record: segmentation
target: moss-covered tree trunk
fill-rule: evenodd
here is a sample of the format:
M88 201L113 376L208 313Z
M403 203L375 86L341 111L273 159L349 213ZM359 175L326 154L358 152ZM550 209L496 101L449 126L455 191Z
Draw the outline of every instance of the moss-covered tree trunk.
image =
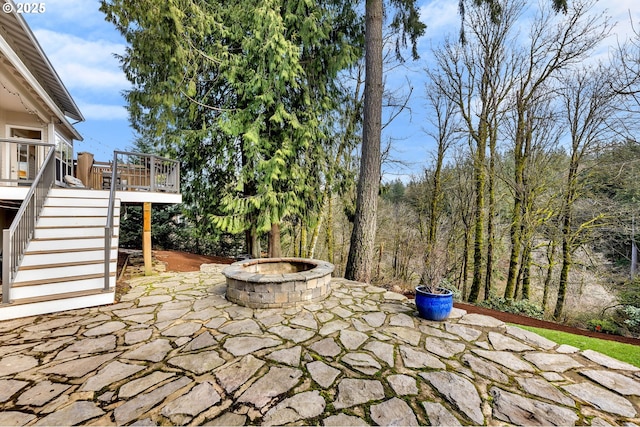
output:
M478 144L476 156L474 160L475 178L476 204L476 213L474 225L473 262L473 277L469 297L469 302L476 302L478 298L482 282L483 264L484 235L485 219L485 183L486 179L485 158L485 144Z
M519 271L518 267L521 254L522 242L522 225L523 203L524 181L524 174L526 155L523 151L525 135L525 121L524 116L525 112L522 97L518 103L514 153L514 182L513 187L514 199L513 203L510 227L510 240L511 248L507 278L504 294L504 298L515 298L517 294L516 282Z
M523 250L521 271L522 269L522 299L530 299L530 288L531 280L530 273L532 261L531 250L531 245L527 244Z
M548 264L545 276L544 282L542 304L543 311L546 311L548 300L555 262L556 243L555 240L552 240L547 247L547 260Z
M576 144L574 144L574 152L572 156L567 177L562 220L562 246L561 250L562 266L559 281L556 304L553 316L554 320L560 320L563 311L568 285L568 278L570 269L572 265L572 217L573 203L577 189L577 179L578 157Z
M493 123L492 130L489 144L490 154L488 177L488 190L487 229L487 243L486 264L484 294L484 299L488 299L491 293L493 276L493 252L495 240L494 224L496 205L495 195L496 173L496 162L497 124Z

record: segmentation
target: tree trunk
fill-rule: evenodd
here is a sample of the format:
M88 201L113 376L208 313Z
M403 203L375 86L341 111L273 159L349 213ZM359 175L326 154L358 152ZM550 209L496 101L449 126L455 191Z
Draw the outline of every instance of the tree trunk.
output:
M568 275L572 261L570 246L567 236L563 236L562 255L562 267L559 282L556 304L553 317L556 321L560 320L561 315L564 307L564 303L566 296L568 280Z
M484 300L490 298L493 273L493 256L494 234L495 198L495 177L496 173L495 163L497 154L495 153L497 135L495 135L496 132L494 128L491 134L490 145L490 158L488 182L488 192L489 194L487 220L487 239L486 270L485 277Z
M305 258L307 257L307 228L304 222L304 220L301 220L300 244L300 257Z
M327 200L327 209L326 232L327 258L330 263L334 263L334 242L333 223L332 202L332 198L330 194Z
M543 298L542 303L543 311L546 311L551 282L553 273L553 269L555 264L555 252L556 244L554 240L552 240L547 248L547 254L548 266L547 271L544 282Z
M271 229L268 236L268 258L277 258L281 257L281 251L280 228L280 223L272 223Z
M571 229L572 223L572 214L573 202L576 190L576 179L578 165L575 159L576 155L574 152L570 165L568 174L566 194L563 208L562 245L562 267L560 277L556 304L553 317L555 321L560 319L564 306L568 283L568 276L572 261Z
M245 241L247 253L252 256L251 257L256 259L261 257L261 251L259 239L256 227L252 226L250 229L245 231Z
M380 279L381 277L380 272L380 268L383 255L384 247L384 242L381 242L379 247L379 251L377 264L376 271L376 279Z
M461 277L462 299L467 300L468 275L469 263L469 256L470 252L469 250L470 234L469 230L465 230L465 234L463 248L463 263Z
M522 268L522 264L520 264L520 269L519 267L515 282L515 289L513 294L510 298L515 300L518 299L521 291L522 277L523 272Z
M355 217L345 275L346 279L364 282L370 282L373 264L376 225L377 202L380 180L380 156L381 116L383 85L382 74L382 38L383 0L366 0L365 35L365 64L364 115L362 149L356 203Z
M291 238L293 250L293 256L296 257L300 257L300 246L298 236L297 228L294 223L291 228Z
M635 278L638 259L638 250L635 241L632 241L632 248L631 265L630 276L632 280Z
M514 199L510 229L510 234L511 250L506 284L504 294L504 298L517 298L517 290L516 281L519 274L518 263L520 259L522 228L522 213L523 205L522 196L523 188L524 158L521 153L522 147L521 135L516 135L516 146L514 150L515 155L514 190ZM520 123L519 126L524 126Z
M524 249L523 253L522 264L522 299L530 299L530 273L532 260L531 255L531 247L529 243Z
M474 250L473 260L474 264L473 269L473 278L469 296L469 302L476 302L478 298L482 280L482 265L484 242L484 237L485 215L484 208L486 171L485 170L485 139L481 137L477 147L476 159L474 160L476 196L476 208Z
M326 199L323 199L322 207L320 213L318 220L315 227L313 229L312 236L309 244L308 253L309 258L314 258L318 239L319 237L319 231L322 225L324 213L326 209Z

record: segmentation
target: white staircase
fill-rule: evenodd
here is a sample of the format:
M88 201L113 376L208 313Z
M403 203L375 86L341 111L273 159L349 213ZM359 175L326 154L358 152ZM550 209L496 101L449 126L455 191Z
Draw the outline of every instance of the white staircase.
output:
M0 320L8 319L113 303L115 294L119 228L120 202L116 200L114 212L114 235L111 244L109 283L109 291L104 290L105 269L104 265L105 253L105 227L107 216L109 191L53 188L49 193L32 239L28 246L10 291L11 304L0 304Z

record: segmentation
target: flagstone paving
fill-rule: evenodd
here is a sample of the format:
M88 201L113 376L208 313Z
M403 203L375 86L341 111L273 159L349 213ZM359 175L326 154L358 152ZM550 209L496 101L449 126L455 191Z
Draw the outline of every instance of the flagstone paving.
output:
M556 344L537 335L489 317L455 310L446 322L429 322L418 317L413 302L385 289L335 278L329 298L300 308L253 310L227 302L222 266L207 265L198 273L169 273L131 280L131 290L115 305L0 322L0 425L241 425L246 424L377 425L615 425L640 426L640 369L598 353Z

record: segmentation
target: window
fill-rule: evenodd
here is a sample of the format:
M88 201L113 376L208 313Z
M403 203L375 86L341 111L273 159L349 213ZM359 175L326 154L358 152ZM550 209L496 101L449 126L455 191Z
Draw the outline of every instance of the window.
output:
M56 133L55 135L56 155L56 181L61 182L64 180L64 176L69 175L73 175L73 147L71 143L60 135Z
M39 166L37 162L37 148L35 145L27 143L16 143L17 166L17 178L20 180L34 180L37 173L37 169ZM37 129L17 128L10 128L10 138L19 138L35 140L41 140L42 136L42 131Z

